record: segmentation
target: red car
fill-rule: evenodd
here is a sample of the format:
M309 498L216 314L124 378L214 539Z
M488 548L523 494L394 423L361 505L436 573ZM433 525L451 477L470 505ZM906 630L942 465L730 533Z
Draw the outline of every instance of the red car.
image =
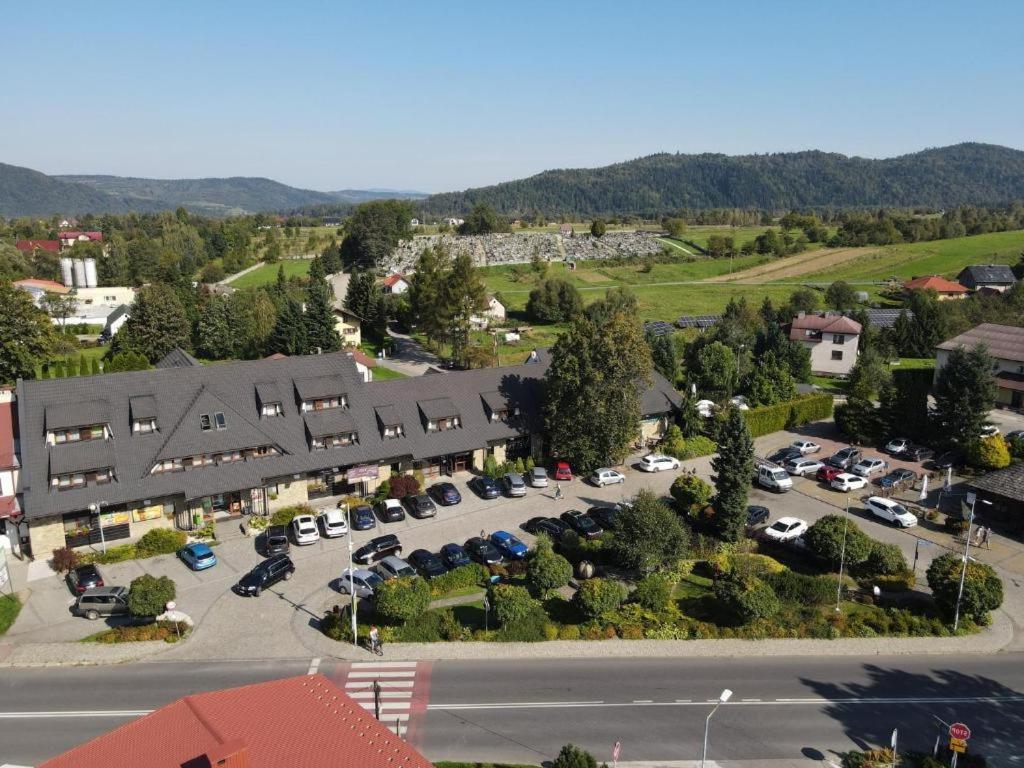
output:
M817 471L816 477L819 481L823 481L830 484L835 477L845 472L845 470L829 465L825 465Z
M558 461L554 471L554 479L557 481L571 481L573 478L572 471L569 463L565 461Z

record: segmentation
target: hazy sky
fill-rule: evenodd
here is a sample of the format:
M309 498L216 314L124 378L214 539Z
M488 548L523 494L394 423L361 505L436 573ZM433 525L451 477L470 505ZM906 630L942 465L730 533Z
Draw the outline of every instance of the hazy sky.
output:
M815 148L878 158L972 139L1024 148L1024 2L932 2L819 0L815 2L559 2L384 2L218 2L37 2L10 0L2 5L4 40L0 160L52 173L98 173L160 177L258 175L313 189L384 187L445 191L527 176L548 168L594 166L663 151L745 153Z

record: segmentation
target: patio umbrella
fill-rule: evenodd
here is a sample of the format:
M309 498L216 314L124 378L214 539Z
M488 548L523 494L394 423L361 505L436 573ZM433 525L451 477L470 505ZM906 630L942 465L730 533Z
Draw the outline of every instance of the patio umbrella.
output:
M919 500L923 501L927 498L928 492L928 475L925 475L923 478L921 491L920 492Z

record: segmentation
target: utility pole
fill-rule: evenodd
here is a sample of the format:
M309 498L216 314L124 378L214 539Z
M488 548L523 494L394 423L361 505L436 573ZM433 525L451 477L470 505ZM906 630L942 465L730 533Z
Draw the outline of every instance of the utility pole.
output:
M960 611L960 606L965 583L965 579L969 561L969 551L972 537L973 523L975 515L975 506L977 502L977 494L973 492L967 494L967 499L970 504L970 514L968 519L968 523L962 569L959 585L958 593L955 610L954 629L954 633L958 630ZM992 502L983 502L990 504Z
M351 525L349 505L344 504L346 520L346 525L348 529L348 569L350 581L349 587L351 602L350 617L351 615L351 629L354 647L358 649L357 618L357 603L356 590L354 581L353 558L353 533Z
M100 501L89 505L89 510L96 513L100 535L101 547L102 552L105 553L107 552L101 512L102 506L107 503L104 501Z
M843 580L843 573L845 561L845 549L847 536L849 516L849 496L847 493L846 500L846 509L844 517L844 521L843 538L841 550L841 558L837 589L837 600L835 612L839 614L841 600Z
M374 680L372 688L374 695L374 702L375 716L378 721L380 721L381 711L381 687L378 680Z

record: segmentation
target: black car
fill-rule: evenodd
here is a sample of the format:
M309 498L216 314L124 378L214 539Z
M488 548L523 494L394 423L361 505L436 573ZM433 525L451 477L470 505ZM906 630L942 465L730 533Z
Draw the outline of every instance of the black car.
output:
M390 555L401 556L402 552L401 544L397 536L393 534L385 534L371 539L354 553L353 559L362 564L370 564Z
M879 486L886 488L896 487L909 485L912 486L917 480L917 473L912 470L902 468L898 468L891 471L877 481Z
M595 538L603 532L601 528L589 515L577 510L569 510L561 515L560 519L568 525L568 527L584 538L591 539Z
M617 517L620 511L620 507L616 506L595 506L588 509L587 514L602 530L610 530L615 528Z
M420 519L436 516L436 507L434 503L427 494L411 494L404 497L404 502L409 512L414 517Z
M501 562L502 556L499 550L488 540L478 537L473 537L466 541L464 547L466 552L472 560L485 565L497 564Z
M749 527L765 524L768 522L770 515L769 508L758 505L752 505L747 507L747 512L746 525Z
M290 548L287 527L280 525L272 525L267 528L264 535L264 548L265 554L269 557L280 554L284 554L288 552Z
M468 485L476 494L485 499L493 499L498 498L501 494L501 490L497 481L487 476L478 476L469 481Z
M425 549L417 549L406 558L408 563L422 576L428 579L434 578L446 574L448 569L441 560L441 558Z
M105 586L104 581L100 572L96 565L92 564L77 565L67 574L67 580L73 593L80 595L88 589Z
M915 445L911 445L901 454L900 458L905 460L921 462L931 459L935 456L935 452L930 448L923 446Z
M790 447L786 447L769 456L769 460L778 464L784 464L792 459L796 459L803 458L803 453L798 449Z
M351 526L354 530L366 530L376 528L376 520L372 508L367 505L359 505L350 510Z
M429 491L438 502L444 506L458 505L462 500L460 494L456 487L450 482L443 482L432 485Z
M941 454L932 461L932 465L937 469L945 470L963 464L965 460L965 456L964 452L958 449L954 449Z
M282 580L290 579L296 570L294 564L287 554L277 554L263 561L240 579L236 588L240 595L258 597L263 590Z
M529 533L536 535L543 533L550 537L555 542L560 541L567 528L565 524L556 518L546 517L533 517L521 525L522 529Z
M376 504L376 511L382 523L400 522L405 520L405 512L401 502L396 499L384 499Z
M470 564L471 561L466 551L461 545L454 543L448 543L441 548L440 553L440 558L445 566L450 570Z

